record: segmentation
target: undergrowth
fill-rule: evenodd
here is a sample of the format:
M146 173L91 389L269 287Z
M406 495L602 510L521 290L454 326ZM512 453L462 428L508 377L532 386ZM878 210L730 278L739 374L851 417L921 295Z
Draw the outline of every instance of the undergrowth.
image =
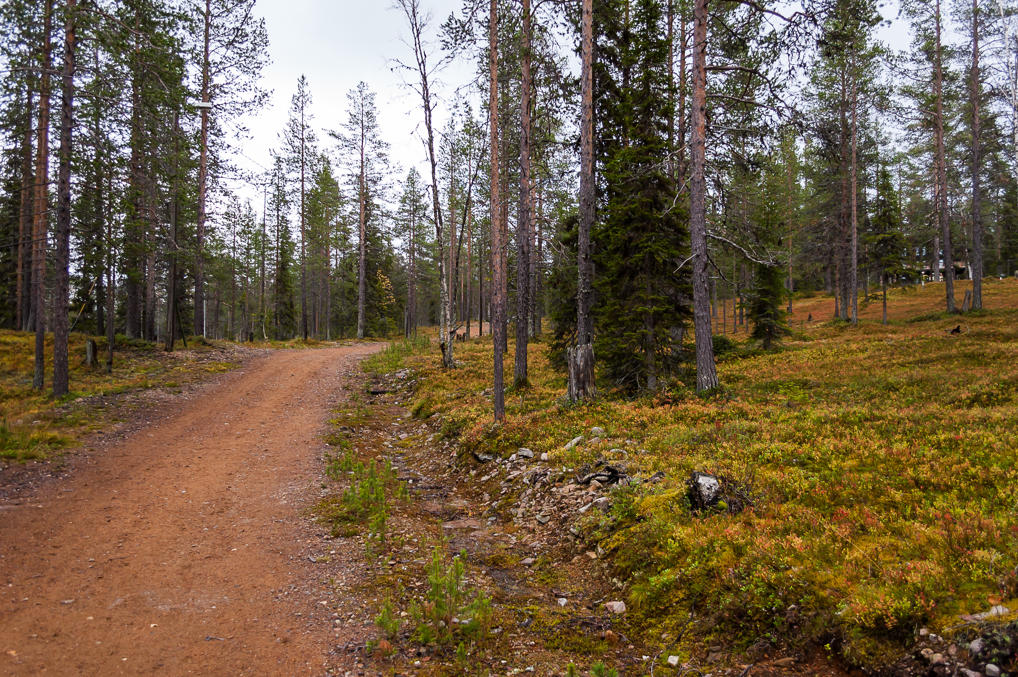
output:
M761 644L829 646L853 664L877 670L902 653L920 626L943 628L956 624L958 614L979 612L998 599L1011 608L1018 607L1018 370L1018 281L985 281L985 312L943 315L943 285L893 291L889 296L890 325L881 326L879 302L861 307L859 327L827 321L834 301L821 296L796 301L792 322L797 331L778 353L747 350L746 331L735 335L718 367L725 397L693 397L691 383L636 399L618 398L602 387L600 399L573 407L564 402L565 375L550 368L546 341L530 345L530 387L506 393L506 422L491 424L491 338L456 344L457 369L442 370L437 352L404 357L420 378L415 391L414 416L442 416L442 428L470 452L507 456L522 446L549 455L554 466L577 467L617 448L625 453L628 472L642 478L662 471L663 481L612 496L614 505L604 522L589 525L584 537L602 547L627 591L631 620L647 637L680 636L690 649L720 643L740 648ZM753 504L738 514L720 511L694 515L683 498L691 471L711 472L753 489ZM607 429L602 447L562 447L595 425Z

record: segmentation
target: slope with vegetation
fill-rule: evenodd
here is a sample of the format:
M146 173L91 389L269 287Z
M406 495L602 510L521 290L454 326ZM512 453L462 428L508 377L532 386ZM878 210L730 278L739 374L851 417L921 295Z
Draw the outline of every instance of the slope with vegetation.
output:
M490 342L485 338L465 344L455 370L440 370L437 354L407 358L421 378L416 390L415 415L442 417L442 430L457 437L465 459L508 456L528 447L551 468L574 470L602 459L637 480L629 486L606 489L611 509L566 515L559 529L575 524L588 546L607 552L613 574L624 583L632 626L676 655L691 656L716 643L740 649L826 647L854 665L879 669L904 654L921 627L956 630L994 605L1018 609L1018 506L1015 433L1018 428L1018 366L1013 359L1018 339L1018 282L984 282L986 310L961 316L932 313L941 299L942 285L893 291L889 325L879 325L880 303L862 304L860 327L816 321L833 306L830 297L797 300L792 323L798 331L775 352L763 352L747 339L720 357L719 371L728 389L708 399L679 382L651 397L627 398L609 394L577 407L564 401L565 377L550 367L545 343L532 347L530 387L507 392L505 424L490 424ZM694 470L713 473L736 500L699 513L691 512L687 481ZM588 436L593 425L604 429L605 437L564 448L576 436Z

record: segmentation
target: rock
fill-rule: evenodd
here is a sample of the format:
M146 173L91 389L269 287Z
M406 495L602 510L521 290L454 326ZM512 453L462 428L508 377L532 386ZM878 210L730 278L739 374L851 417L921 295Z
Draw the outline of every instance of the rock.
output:
M525 448L519 448L517 452L517 456L521 458L525 458L530 459L534 458L535 454L532 450Z
M604 603L604 608L613 614L624 614L626 611L626 604L622 601L612 601Z
M968 649L971 655L975 655L980 653L984 647L984 640L981 638L977 638L968 644Z
M548 453L547 452L543 452L540 456L540 460L543 461L548 461L550 457Z
M507 461L508 463L512 463L516 461L517 459L517 454L513 454L508 457Z
M603 438L607 435L605 431L602 427L596 426L592 427L590 433L592 437Z
M985 666L984 670L984 674L988 677L1000 677L1001 673L1001 669L994 664L990 663Z
M674 667L678 666L680 660L678 655L669 655L666 661L668 665Z
M918 635L922 638L923 638L927 637L930 633L930 631L925 627L920 629Z
M594 560L598 559L598 554L594 551L586 551L585 554L589 559Z
M606 511L610 506L610 499L607 497L599 497L592 502L593 506Z
M596 446L600 444L602 440L600 437L595 436L590 440L589 445L592 446Z
M570 450L583 443L585 437L581 436L577 436L564 446L564 450Z
M965 668L960 668L959 674L963 677L982 677L982 674L978 672Z
M720 499L721 495L721 485L718 478L709 474L698 472L694 472L689 481L689 497L691 505L694 511L702 510L716 505Z
M482 463L486 463L492 461L494 457L488 454L480 454L472 452L472 455L477 462Z
M935 652L931 649L927 647L921 650L920 653L921 657L928 663L932 663L932 659L935 654Z
M946 659L943 654L939 653L935 653L931 656L930 661L931 665L942 665L946 663Z
M536 517L536 519L538 523L543 525L548 523L549 522L551 518L547 515L541 514Z
M557 603L560 607L564 607L567 605L568 601L565 597L561 597L556 599Z
M531 557L527 557L522 560L521 563L524 566L530 567L531 566L536 562L535 558Z

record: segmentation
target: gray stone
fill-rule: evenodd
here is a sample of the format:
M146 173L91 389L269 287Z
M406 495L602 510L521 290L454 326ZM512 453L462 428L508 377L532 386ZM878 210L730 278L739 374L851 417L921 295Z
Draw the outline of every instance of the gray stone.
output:
M533 565L536 561L535 558L531 557L527 557L527 558L522 559L521 564L528 567Z
M982 677L982 674L978 672L965 668L961 668L959 672L960 672L961 677Z
M543 515L537 515L536 519L538 523L543 525L548 523L551 519L550 516L541 514Z
M666 661L668 665L674 667L678 666L680 660L678 655L669 655Z
M543 461L548 461L550 457L548 453L547 452L543 452L540 456L540 460Z
M535 455L533 451L527 448L519 448L517 452L517 456L523 458L532 459Z
M984 669L984 674L988 677L1000 677L1001 673L1001 669L994 664L991 663L986 665Z
M556 600L558 605L561 607L565 607L567 605L568 601L567 599L563 597L564 598L559 598Z
M596 426L591 429L590 433L592 437L603 438L607 435L605 431L602 427Z
M626 612L626 604L622 601L611 601L604 604L605 609L614 614L622 614Z
M977 638L968 644L968 649L970 654L974 655L980 653L984 647L984 642L982 638Z
M577 436L564 446L564 450L570 450L583 443L585 437L581 436Z
M712 506L716 504L721 494L721 487L719 479L717 477L704 473L694 472L690 481L690 496L692 505L696 509L701 509Z

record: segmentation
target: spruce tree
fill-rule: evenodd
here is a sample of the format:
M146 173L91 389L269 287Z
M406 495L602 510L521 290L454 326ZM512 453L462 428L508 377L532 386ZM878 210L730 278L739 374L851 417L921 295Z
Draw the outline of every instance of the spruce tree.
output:
M668 52L660 0L631 0L613 3L613 11L602 16L606 28L600 116L600 161L604 187L602 218L595 231L595 349L606 376L625 391L656 390L679 366L681 354L677 340L689 318L691 288L687 271L680 267L688 249L685 206L675 200L677 188L662 159L668 155L669 97Z

